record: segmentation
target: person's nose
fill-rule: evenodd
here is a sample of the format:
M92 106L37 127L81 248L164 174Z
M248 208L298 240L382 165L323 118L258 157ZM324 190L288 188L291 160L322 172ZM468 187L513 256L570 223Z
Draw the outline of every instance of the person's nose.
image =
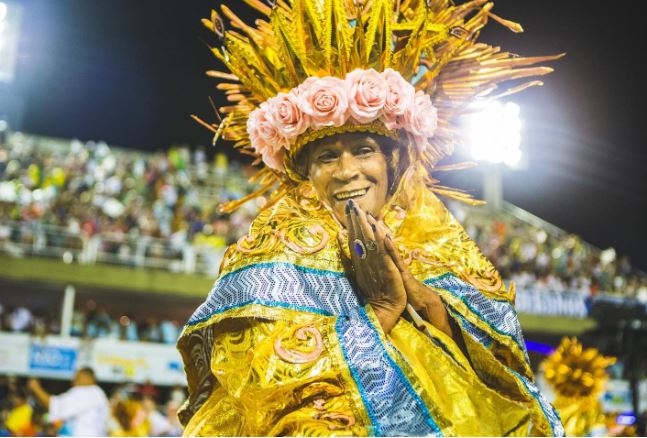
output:
M344 183L355 179L359 176L360 172L360 166L357 158L353 154L348 152L342 153L337 162L337 165L333 173L332 177L339 182Z

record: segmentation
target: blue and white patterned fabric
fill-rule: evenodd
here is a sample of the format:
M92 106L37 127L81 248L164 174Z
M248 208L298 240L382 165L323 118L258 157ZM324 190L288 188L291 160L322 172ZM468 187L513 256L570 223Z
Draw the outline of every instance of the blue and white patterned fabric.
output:
M397 365L385 350L378 333L368 318L364 309L360 307L349 315L338 319L336 326L337 335L345 358L362 397L374 427L373 433L377 436L442 436L441 432L425 405Z
M521 348L528 362L529 360L516 311L509 301L489 299L472 286L457 278L452 274L444 274L443 276L426 280L425 283L435 287L447 290L462 300L475 314L479 316L498 333L511 337ZM536 400L550 424L553 436L564 436L565 432L559 416L553 407L540 392L535 384L527 378L508 367L506 367L523 385L531 396ZM462 329L478 342L487 348L492 344L493 340L487 333L473 325L457 312L449 309L452 315L460 321Z
M533 398L537 401L549 422L551 427L552 435L556 437L561 437L565 436L565 431L560 418L553 406L549 403L541 393L535 384L512 369L508 368L509 371L513 374L521 381Z
M327 315L338 315L347 314L360 305L359 301L346 277L342 273L305 268L286 263L264 263L245 267L224 276L216 282L207 299L194 313L189 320L188 325L193 325L214 315L230 309L250 304L258 304L288 308ZM330 292L324 296L321 291Z
M460 321L461 328L467 333L475 340L482 345L487 348L489 348L493 342L493 339L486 333L480 329L476 327L471 323L465 319L462 315L450 308L449 310L452 316Z
M512 304L506 300L500 300L488 298L481 292L470 284L458 278L450 272L441 276L425 280L424 283L433 287L444 289L461 299L470 310L484 321L496 332L505 336L511 337L524 353L526 359L529 363L529 360L517 314ZM476 335L477 328L472 326L474 334L477 339L482 336Z

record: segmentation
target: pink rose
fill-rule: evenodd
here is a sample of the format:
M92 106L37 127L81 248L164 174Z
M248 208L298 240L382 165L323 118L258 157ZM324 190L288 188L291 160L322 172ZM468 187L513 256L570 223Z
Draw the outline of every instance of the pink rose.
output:
M367 70L357 69L347 74L346 79L348 84L349 96L349 107L350 113L355 120L360 123L369 123L375 120L384 106L386 99L388 90L386 81L382 75L372 68Z
M415 94L415 88L403 78L400 73L388 67L382 74L387 84L387 92L386 99L382 113L381 119L387 128L392 130L402 128L404 122L403 118L407 109L412 105Z
M265 164L269 167L275 170L283 170L284 166L283 163L283 159L286 150L283 148L279 148L278 151L272 153L272 152L266 149L262 155L262 159Z
M306 130L308 126L309 119L308 115L303 113L299 108L298 103L298 97L296 92L293 90L287 94L282 92L275 97L269 100L267 110L270 116L274 121L279 134L291 140L295 138Z
M289 147L289 142L287 138L281 135L273 119L269 115L267 102L264 102L255 110L250 115L247 122L247 131L249 135L250 141L255 151L260 154L264 162L271 167L278 161L277 156L281 154L284 149Z
M338 78L332 77L317 78L311 77L298 87L298 103L301 110L310 117L311 128L316 129L327 126L340 126L344 125L347 119L348 102L346 82Z
M432 137L437 125L437 113L436 109L432 104L430 96L420 90L416 94L412 105L408 107L404 117L404 127L414 138L417 146L420 150L426 146L428 138Z

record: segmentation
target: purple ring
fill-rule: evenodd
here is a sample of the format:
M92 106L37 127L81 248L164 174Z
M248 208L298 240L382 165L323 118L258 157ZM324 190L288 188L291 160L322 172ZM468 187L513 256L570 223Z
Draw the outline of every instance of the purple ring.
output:
M356 253L360 258L361 259L365 259L366 257L366 248L363 242L359 239L355 239L353 242L353 247Z

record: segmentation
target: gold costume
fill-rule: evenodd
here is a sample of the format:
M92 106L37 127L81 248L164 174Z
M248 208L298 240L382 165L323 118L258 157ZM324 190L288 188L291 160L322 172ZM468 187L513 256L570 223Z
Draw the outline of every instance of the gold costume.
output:
M556 396L554 405L560 416L567 436L598 436L601 430L610 433L605 424L606 418L600 398L605 388L605 384L608 379L607 368L616 362L615 358L601 355L596 348L584 348L576 338L563 338L558 348L540 365L546 380L554 389Z
M536 388L514 306L514 289L505 287L499 275L434 193L468 199L463 194L437 185L430 172L444 169L435 163L450 153L457 136L452 120L472 98L490 93L498 82L549 73L550 68L527 66L550 58L520 58L474 40L490 17L518 32L521 28L490 13L493 4L475 0L459 6L444 0L279 0L272 9L257 0L244 0L269 18L248 26L223 5L223 11L237 30L225 30L217 12L204 23L224 40L223 48L213 50L232 73L213 71L209 75L228 81L219 85L233 104L220 110L228 115L211 130L233 141L244 152L257 156L244 129L248 114L264 100L298 85L312 75L343 75L354 68L396 69L419 90L431 95L438 112L438 129L424 151L407 148L399 157L398 183L381 215L412 274L440 296L466 343L467 358L453 340L429 323L424 333L402 317L386 336L373 311L353 290L341 262L337 235L344 232L328 208L319 201L311 184L300 176L292 160L304 144L320 136L320 131L307 131L284 157L285 171L264 167L255 179L263 185L257 194L225 206L228 210L273 188L269 200L244 237L226 251L218 279L204 304L198 308L185 327L178 344L185 363L190 395L180 415L187 436L368 435L382 436L427 435L562 436L564 431L557 415ZM322 135L361 130L387 135L382 126L354 125L329 129ZM532 81L507 91L514 92L540 82Z

